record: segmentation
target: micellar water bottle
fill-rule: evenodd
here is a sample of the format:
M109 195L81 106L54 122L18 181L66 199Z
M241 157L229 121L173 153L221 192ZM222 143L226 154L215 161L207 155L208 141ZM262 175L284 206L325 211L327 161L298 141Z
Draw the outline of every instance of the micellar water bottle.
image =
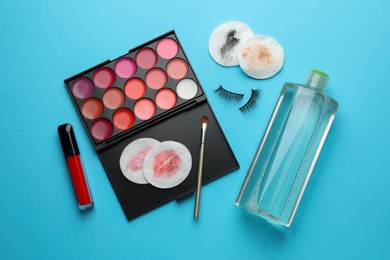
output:
M333 99L325 95L324 91L329 79L328 75L318 70L312 70L305 84L285 83L272 115L237 198L236 204L257 215L263 216L285 226L290 226L319 154L332 123L339 104Z

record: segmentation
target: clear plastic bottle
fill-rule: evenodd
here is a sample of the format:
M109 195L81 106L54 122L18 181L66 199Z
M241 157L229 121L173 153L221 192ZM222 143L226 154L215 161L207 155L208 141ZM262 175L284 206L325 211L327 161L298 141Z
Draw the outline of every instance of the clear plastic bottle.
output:
M290 226L319 154L332 123L338 107L337 102L323 93L329 79L328 75L318 70L312 70L305 84L286 83L283 88L267 127L237 198L236 204L257 215L263 216L285 226Z

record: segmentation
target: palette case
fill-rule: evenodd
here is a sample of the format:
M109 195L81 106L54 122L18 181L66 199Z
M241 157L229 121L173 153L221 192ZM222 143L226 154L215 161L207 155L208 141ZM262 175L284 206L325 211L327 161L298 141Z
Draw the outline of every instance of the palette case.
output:
M199 153L201 138L201 121L203 116L208 116L208 123L203 175L203 185L238 168L239 164L207 100L206 96L174 31L171 31L128 51L128 53L113 60L108 60L87 70L65 80L65 85L68 91L113 187L128 220L132 219L170 201L184 197L195 190L197 179ZM148 184L142 185L131 182L125 178L121 171L119 162L122 152L128 144L140 138L153 138L161 142L171 140L184 144L190 152L192 157L192 168L187 178L177 186L169 189L160 189ZM126 86L131 79L143 81L146 88L140 97L136 98L127 96ZM129 73L130 77L119 77L116 65L125 58L132 61L136 67L134 72ZM103 100L106 92L114 88L119 93L118 98L125 98L116 103L121 105L110 109ZM169 93L174 92L174 104L167 107L155 100L162 89ZM156 60L147 66L143 64L138 55L145 50L154 52ZM190 89L195 94L181 93L178 88L184 81L196 83L196 93ZM156 80L151 81L149 76L160 68L165 74L165 84L163 76L159 77L161 82L156 88ZM162 41L169 41L173 43L173 52L168 49L165 53L158 50ZM140 100L147 100L154 109L139 110L137 107ZM174 60L183 64L182 68L173 72L170 67ZM97 75L103 70L108 79L98 81ZM83 91L79 92L75 86L79 86L81 81L87 82ZM127 111L120 117L116 116L122 111ZM115 121L118 117L125 120ZM187 70L182 69L186 64ZM84 109L88 105L89 110ZM143 117L145 113L150 115ZM102 128L96 127L102 124Z

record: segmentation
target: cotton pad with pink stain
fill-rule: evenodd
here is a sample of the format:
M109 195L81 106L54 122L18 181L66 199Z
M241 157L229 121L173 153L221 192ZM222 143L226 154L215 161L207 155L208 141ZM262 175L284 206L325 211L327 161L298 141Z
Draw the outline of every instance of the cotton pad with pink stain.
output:
M143 172L145 177L149 182L152 185L158 188L165 189L171 188L177 186L185 180L189 174L192 166L192 158L190 152L187 147L180 143L172 141L166 141L155 145L146 156L143 163Z
M123 151L120 158L120 167L123 174L129 181L139 184L145 184L149 183L147 179L144 176L143 168L144 160L147 155L152 149L155 146L160 142L156 140L151 138L141 138L134 141L128 145L126 147Z

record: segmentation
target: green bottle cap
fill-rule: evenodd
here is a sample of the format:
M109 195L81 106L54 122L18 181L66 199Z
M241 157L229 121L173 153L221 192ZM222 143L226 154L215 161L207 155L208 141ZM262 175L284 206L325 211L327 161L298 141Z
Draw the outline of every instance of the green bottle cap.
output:
M314 69L310 71L310 72L307 79L306 84L318 90L323 91L324 89L327 85L329 80L329 76L324 72L319 70Z
M320 76L324 76L328 78L330 77L324 72L316 69L312 69L311 72L317 74L322 75Z

